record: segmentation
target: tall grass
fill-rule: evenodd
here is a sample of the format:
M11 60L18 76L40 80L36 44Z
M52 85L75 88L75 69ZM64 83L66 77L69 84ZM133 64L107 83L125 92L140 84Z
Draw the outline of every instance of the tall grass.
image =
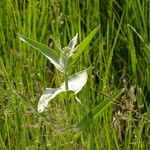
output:
M150 117L150 108L149 104L150 92L150 49L149 45L150 37L150 3L148 0L142 1L138 0L126 1L122 2L118 0L91 0L93 1L53 0L24 0L20 1L16 0L1 0L0 7L0 105L0 149L8 150L15 149L79 149L115 149L119 150L123 149L130 150L150 149L150 127L149 123ZM38 100L45 87L57 87L63 80L60 74L54 68L39 52L28 46L20 42L16 37L16 33L22 34L56 49L53 38L60 43L62 47L66 46L71 38L78 32L80 42L100 23L101 28L84 53L76 63L72 70L73 73L90 65L95 66L89 77L88 82L79 96L86 108L79 105L74 99L70 99L66 102L63 93L50 103L46 111L40 114L36 111ZM143 39L142 41L137 34L128 25L132 25ZM80 122L83 128L78 130L77 125ZM88 119L85 118L88 113L93 115ZM118 93L124 88L123 92L119 94ZM85 117L83 122L80 121Z

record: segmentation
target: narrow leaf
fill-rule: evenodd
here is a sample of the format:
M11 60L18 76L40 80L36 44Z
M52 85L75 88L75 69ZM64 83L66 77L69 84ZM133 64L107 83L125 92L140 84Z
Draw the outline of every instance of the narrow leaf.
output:
M74 53L71 57L70 61L71 65L72 65L83 52L84 50L90 42L99 29L100 27L99 26L95 28L82 42L76 47L74 51L77 53Z
M108 107L112 104L111 101L107 100L105 100L91 110L87 115L85 115L83 119L79 122L78 127L79 128L83 129L89 127L90 125L93 121L95 117L93 116L96 115L98 112L99 116L104 112L104 111L108 109Z
M70 50L74 50L74 49L77 43L78 33L77 33L75 37L71 40L68 46L70 48L72 49Z
M38 49L43 55L47 57L47 59L51 60L50 61L59 71L64 72L63 62L61 62L61 59L60 61L59 56L57 52L47 46L42 44L38 42L28 38L22 35L18 34L17 33L18 38L22 41L26 43L27 43L34 48Z
M81 121L79 122L78 127L79 128L84 129L90 126L90 125L96 118L100 116L107 110L108 110L109 106L111 106L113 103L114 102L109 99L107 97L105 100L98 105L93 108L89 113L85 115ZM123 93L124 89L122 89L117 91L113 94L112 98L114 101Z
M44 110L47 106L49 101L56 97L57 95L63 91L62 89L58 88L47 88L44 93L40 98L40 99L38 103L38 110L37 108L38 112L43 112Z

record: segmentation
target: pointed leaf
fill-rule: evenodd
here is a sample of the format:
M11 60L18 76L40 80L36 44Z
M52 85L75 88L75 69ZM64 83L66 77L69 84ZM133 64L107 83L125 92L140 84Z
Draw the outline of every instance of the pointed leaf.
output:
M99 27L96 27L84 40L73 50L77 52L75 53L71 56L70 62L71 64L72 65L83 52L84 50L90 42L99 29L101 27L97 26Z
M74 49L76 44L77 44L78 32L75 37L71 40L68 46L70 48L71 48L72 51Z
M56 97L59 93L63 92L63 89L57 88L47 88L44 93L40 98L40 99L38 103L38 110L37 108L38 112L43 112L44 110L47 106L49 101Z
M107 97L105 100L92 109L89 113L85 115L81 121L79 122L78 127L79 128L84 129L90 126L93 121L98 117L102 115L107 109L108 111L109 105L110 107L113 103L114 102L109 99ZM117 98L123 93L124 89L123 89L116 91L112 96L112 100L114 100L115 102L116 98Z
M88 75L87 73L87 69L85 70L83 70L69 77L68 83L68 87L69 91L72 91L76 94L81 91L84 85L86 84ZM65 84L64 82L60 88L65 89Z
M89 69L90 68L86 69L75 74L69 77L68 83L69 89L70 90L66 91L65 85L64 81L60 88L47 88L43 95L41 97L38 103L38 112L43 112L44 110L47 106L50 100L51 100L56 97L56 96L62 92L63 92L67 91L66 92L72 91L76 94L81 91L84 85L86 84L88 75L87 73ZM78 100L80 99L77 99L78 103L79 102Z
M50 61L59 71L64 72L63 62L61 62L61 59L60 61L59 56L57 52L50 48L45 45L42 44L26 37L22 35L18 34L17 33L18 38L22 41L26 43L27 43L34 48L39 49L37 50L41 50L39 51L50 60Z
M95 113L99 113L99 117L105 110L107 110L110 105L112 104L111 101L107 100L105 100L102 102L88 113L89 114L85 115L83 119L79 122L78 127L79 128L83 129L89 127L92 122L93 122Z

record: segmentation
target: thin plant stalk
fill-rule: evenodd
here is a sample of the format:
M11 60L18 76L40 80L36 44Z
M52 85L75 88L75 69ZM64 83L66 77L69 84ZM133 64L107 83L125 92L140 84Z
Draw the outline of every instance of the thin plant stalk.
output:
M69 90L68 83L68 74L66 70L65 73L65 87L67 92Z
M64 76L65 82L64 80L65 84L65 88L67 92L68 90L68 58L69 60L67 52L68 49L64 49L63 57L64 67L65 68L64 71L65 69Z

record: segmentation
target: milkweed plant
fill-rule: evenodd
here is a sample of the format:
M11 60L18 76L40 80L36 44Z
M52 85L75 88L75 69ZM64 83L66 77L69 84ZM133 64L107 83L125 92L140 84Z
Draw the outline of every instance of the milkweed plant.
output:
M82 53L86 47L90 42L99 29L99 26L92 31L90 33L77 47L76 44L77 44L78 32L69 43L67 47L60 49L62 48L58 48L58 50L51 49L50 47L49 47L22 35L18 34L17 35L20 40L28 44L34 48L40 51L56 68L57 69L62 73L64 77L64 81L60 87L56 88L46 88L46 89L43 94L40 98L38 104L37 111L42 113L47 106L50 100L51 100L56 97L56 96L62 92L67 92L72 91L77 101L81 104L81 102L77 96L77 93L81 91L85 84L86 84L88 76L88 71L89 71L91 67L88 68L78 72L70 76L69 75L69 70L70 70L72 66Z

